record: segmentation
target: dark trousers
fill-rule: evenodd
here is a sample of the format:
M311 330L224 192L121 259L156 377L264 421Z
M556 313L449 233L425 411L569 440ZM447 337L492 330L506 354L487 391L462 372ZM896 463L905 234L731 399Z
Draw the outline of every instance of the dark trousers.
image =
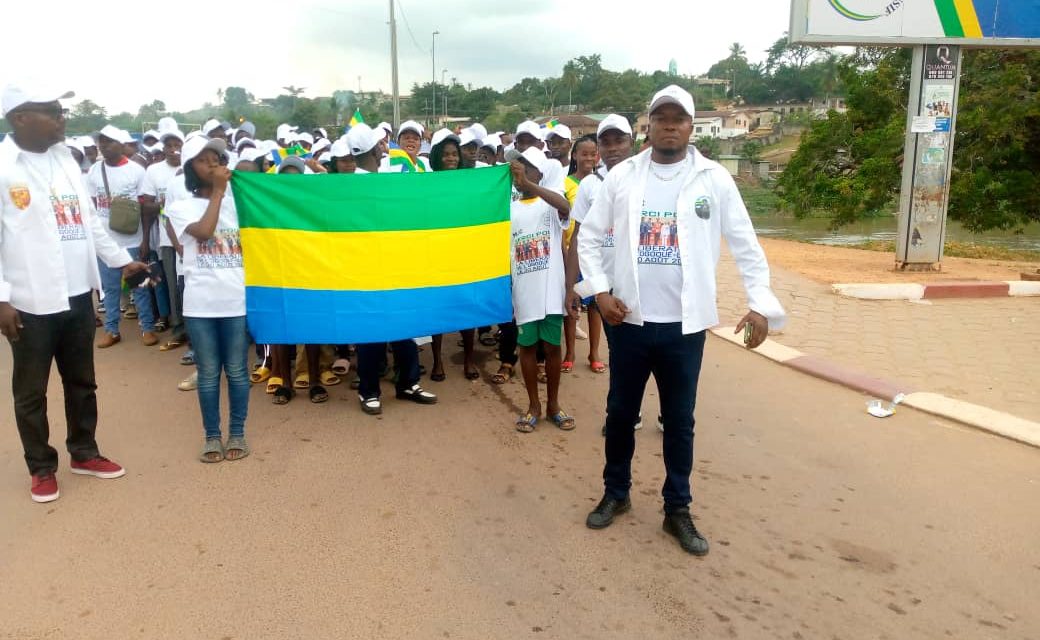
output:
M611 367L606 419L604 483L606 495L621 500L628 496L631 485L631 463L635 446L635 434L632 427L639 415L646 384L651 372L657 381L664 427L663 452L666 474L662 490L666 512L671 512L688 506L692 500L689 480L693 461L694 413L697 387L705 340L705 332L683 335L681 323L648 323L640 326L624 323L610 329L609 344Z
M380 375L385 365L386 342L356 345L358 375L360 380L359 394L366 399L381 397L380 384ZM409 339L390 343L397 375L396 391L409 389L418 382L420 375L419 371L418 348L414 341Z
M169 321L172 339L183 339L187 333L182 313L183 293L183 281L177 276L177 253L173 247L161 247L159 256L162 264L164 279L167 285L167 293L169 297L169 306L170 310ZM159 289L156 289L156 295L159 295ZM161 233L165 233L165 229L161 229Z
M99 456L95 438L97 412L94 353L95 322L90 292L69 299L70 310L54 314L36 315L20 312L22 327L18 340L12 343L13 365L12 385L16 423L22 443L26 462L31 474L57 471L58 453L49 443L49 424L47 414L47 390L52 360L56 362L63 386L67 429L66 448L74 460L83 461Z

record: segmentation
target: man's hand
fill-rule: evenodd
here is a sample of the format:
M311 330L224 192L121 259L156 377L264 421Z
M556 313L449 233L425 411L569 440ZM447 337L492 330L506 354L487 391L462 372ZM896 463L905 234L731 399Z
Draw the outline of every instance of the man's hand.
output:
M520 160L513 160L510 164L510 169L512 176L514 186L518 191L522 191L529 185L526 176L526 167Z
M568 291L565 300L565 310L570 317L576 320L580 318L581 302L583 298L572 289Z
M629 310L622 301L611 294L604 292L596 295L596 302L601 314L606 322L612 326L616 326L620 325L628 314Z
M122 270L122 275L123 279L126 279L133 275L142 271L148 271L149 265L143 262L135 261L124 266Z
M0 333L13 343L19 340L20 329L23 328L18 311L8 303L4 302L0 304Z
M749 349L754 349L761 345L766 339L768 335L768 322L766 318L760 314L754 311L749 311L740 321L736 327L734 334L739 334L749 323L752 327L752 333L750 339L745 346Z

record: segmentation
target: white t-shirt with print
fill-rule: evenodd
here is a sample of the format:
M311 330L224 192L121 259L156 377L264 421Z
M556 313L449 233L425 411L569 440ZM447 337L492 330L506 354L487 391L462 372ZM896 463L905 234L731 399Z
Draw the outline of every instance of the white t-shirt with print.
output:
M112 231L109 227L110 216L109 203L109 192L112 198L124 197L136 201L141 194L146 170L135 162L129 160L117 167L105 166L104 171L107 176L109 188L107 193L102 173L103 159L93 165L87 175L87 184L89 192L96 202L96 211L110 237L122 248L136 248L141 244L143 235L140 226L136 234L123 234Z
M159 207L158 223L152 226L151 247L173 247L169 237L165 230L165 210L168 186L180 168L179 166L172 166L166 161L148 166L142 188L142 195L154 197Z
M558 211L539 197L511 202L511 239L512 253L511 262L513 306L517 325L543 319L548 315L563 315L566 282L562 246L564 228L570 221L561 221Z
M185 284L183 298L183 316L188 317L237 317L246 315L244 272L238 219L234 200L229 188L222 200L218 221L213 237L201 243L185 230L203 217L210 201L206 198L192 197L167 204L166 213L183 247L183 259Z
M50 197L50 202L60 240L65 270L65 276L69 297L89 292L92 288L87 269L83 268L89 263L89 249L84 219L86 203L80 202L76 186L71 180L81 180L81 174L67 175L49 153L39 154L22 150L22 157L27 161L31 171L41 180L46 179L52 187Z
M676 209L681 186L684 178L689 169L686 162L667 164L651 163L644 194L639 230L637 261L638 271L639 303L644 321L660 323L682 322L681 296L683 280L681 257L678 242Z

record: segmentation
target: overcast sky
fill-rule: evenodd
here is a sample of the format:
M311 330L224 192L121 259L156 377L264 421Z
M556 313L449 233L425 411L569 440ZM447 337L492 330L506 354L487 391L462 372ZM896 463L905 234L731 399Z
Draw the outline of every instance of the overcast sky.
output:
M173 110L185 110L215 101L218 87L241 85L258 97L275 97L286 84L305 87L305 96L331 95L333 90L359 88L390 92L389 0L249 0L181 0L171 3L107 0L88 2L57 0L53 2L17 2L4 5L5 35L0 41L0 86L27 77L42 77L75 91L78 99L89 98L113 112L136 111L140 105L161 98ZM581 55L602 54L604 68L615 70L634 68L647 72L666 68L673 57L681 74L700 74L726 55L731 42L742 42L752 62L765 60L764 50L789 28L789 2L782 0L749 0L735 5L684 0L397 0L400 90L408 94L413 83L431 81L431 33L436 30L436 76L468 84L505 90L521 78L559 75L565 61Z

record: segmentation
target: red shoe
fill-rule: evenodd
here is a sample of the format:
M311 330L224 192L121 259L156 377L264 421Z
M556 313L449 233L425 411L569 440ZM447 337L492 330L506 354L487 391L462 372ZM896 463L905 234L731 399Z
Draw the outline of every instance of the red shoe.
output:
M125 469L116 463L101 456L89 460L81 462L74 460L71 463L71 470L73 474L89 475L100 478L107 479L113 479L125 475Z
M31 497L34 502L43 503L50 502L58 499L59 495L59 490L54 472L43 472L32 476Z

